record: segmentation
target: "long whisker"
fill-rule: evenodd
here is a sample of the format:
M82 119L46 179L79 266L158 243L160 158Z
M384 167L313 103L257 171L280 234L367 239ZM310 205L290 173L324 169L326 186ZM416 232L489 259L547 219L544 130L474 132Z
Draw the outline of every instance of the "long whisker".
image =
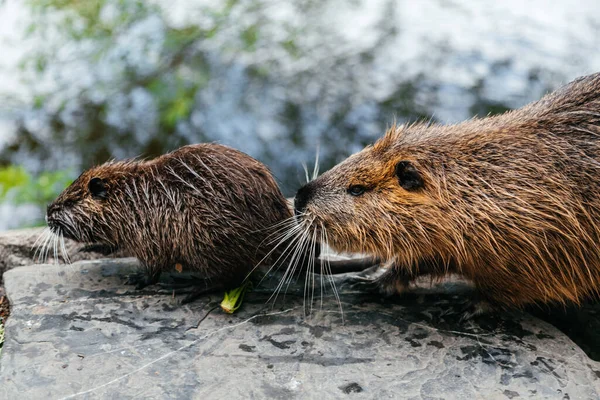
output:
M285 227L269 236L275 236L266 244L270 245L280 240L280 238L288 234L290 230L295 229L296 226L300 226L297 224L293 224L288 227ZM263 242L269 238L268 236Z
M295 224L296 222L296 216L292 216L285 219L267 227L249 231L249 233L256 233L260 232L269 231L273 229L278 228L285 225L291 224Z
M40 233L37 237L36 241L33 243L32 248L33 249L37 248L36 247L40 242L43 236L44 237L46 235L49 229L48 227L45 227ZM35 256L35 253L34 254Z
M306 183L309 183L310 181L308 170L308 168L305 162L301 162L303 163L301 164L304 170L305 174Z
M320 276L320 310L324 309L323 308L324 284L325 280L324 277L323 264L323 260L319 260ZM321 245L325 242L324 235L323 225L321 223L320 240Z
M300 233L301 226L299 225L289 230L285 235L279 242L279 243L272 248L252 269L245 278L246 279L267 259L284 243L291 238ZM278 259L273 263L265 275L261 279L259 282L259 286L268 274L285 254L288 248L294 244L295 238L290 241L290 242L286 248L282 252Z
M313 171L312 180L316 179L318 177L319 169L319 159L320 147L321 146L317 145L315 161L315 163Z
M271 245L276 242L280 240L282 236L284 236L288 231L291 228L298 225L296 220L293 216L279 223L274 225L275 226L285 224L277 229L273 232L265 237L259 244L256 249L260 249L267 240L274 236L276 237L272 239L266 245Z
M275 289L274 293L274 302L276 302L278 296L283 286L287 283L285 294L287 291L294 275L296 269L299 262L299 255L301 255L305 246L307 227L303 224L299 225L302 229L296 237L294 241L295 246L288 252L286 248L287 253L286 257L284 261L291 255L288 266L285 271L280 281Z
M295 276L295 272L301 260L303 255L306 255L306 248L308 245L308 235L307 235L310 225L308 224L303 224L302 237L298 242L298 246L295 248L294 253L287 271L285 276L283 277L287 284L286 291L288 290L294 276Z
M342 319L342 323L344 323L344 316L342 303L337 289L335 283L331 269L329 258L327 257L325 263L327 276L329 277L331 286L335 297L339 305L340 312ZM328 248L329 246L328 237L327 232L323 224L320 224L325 236L325 243Z
M51 233L46 250L44 259L44 263L46 263L48 262L48 258L51 256L51 252L53 248L53 245L55 236L54 232L51 232Z
M49 230L50 230L47 226L40 234L37 239L34 243L32 247L34 249L33 260L35 261L38 254L41 251L43 242L45 242L46 239L49 234Z
M42 246L39 257L39 261L40 263L44 263L45 261L45 257L47 253L49 241L50 241L52 237L52 233L51 230L48 230L48 234L47 234Z
M313 246L311 247L310 252L309 265L311 266L309 269L311 273L312 282L311 289L310 312L311 315L312 313L314 300L315 282L316 269L315 256L316 248L317 244L316 239L316 228L313 228L313 232L312 241Z
M63 232L62 234L62 231L60 236L61 242L61 246L63 258L67 264L71 265L71 261L66 248Z
M304 311L304 315L306 315L306 301L308 297L309 281L309 277L311 272L311 268L310 259L308 259L307 262L306 270L304 278L304 293L302 299L303 303L302 303ZM302 247L300 250L300 257L304 257L304 259L308 258L309 253L307 250L310 243L310 239L309 235L305 233L303 240ZM291 278L294 274L296 270L296 265L294 265L293 270L290 276L288 283L288 288L291 281ZM306 232L308 233L308 226ZM286 290L287 293L287 287Z
M53 264L57 264L58 262L58 246L59 234L54 234L53 251Z
M297 236L294 242L295 246L289 251L284 261L291 255L288 267L285 271L283 276L275 289L275 295L274 302L276 302L279 293L287 281L285 293L287 293L288 288L297 266L299 261L298 257L304 245L306 238L306 226L301 226L302 229Z

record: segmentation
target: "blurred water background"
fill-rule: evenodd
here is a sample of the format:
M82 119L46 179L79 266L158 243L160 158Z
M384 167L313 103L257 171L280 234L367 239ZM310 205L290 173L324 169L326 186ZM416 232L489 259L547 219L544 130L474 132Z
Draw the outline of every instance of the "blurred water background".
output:
M85 168L114 157L155 156L188 143L215 141L236 147L269 165L288 196L304 181L303 161L311 167L318 147L323 171L379 137L395 118L399 122L429 119L446 124L519 107L580 75L600 71L600 3L596 0L563 1L507 0L500 2L473 0L299 0L293 1L245 0L0 0L0 230L39 223L45 204Z

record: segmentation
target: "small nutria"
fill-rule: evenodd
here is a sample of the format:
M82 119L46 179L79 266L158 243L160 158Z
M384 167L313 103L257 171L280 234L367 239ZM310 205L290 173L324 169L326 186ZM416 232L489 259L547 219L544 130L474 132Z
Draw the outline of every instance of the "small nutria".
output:
M228 147L215 144L198 144L185 146L175 151L149 161L130 161L109 162L86 171L47 208L47 222L52 231L80 242L107 245L114 249L122 249L139 259L145 273L137 283L138 289L157 282L161 272L175 270L196 272L210 284L211 289L227 289L237 287L252 270L270 252L266 240L273 227L292 217L291 210L267 167L250 156Z
M402 292L417 276L427 274L438 277L455 272L472 281L484 299L500 306L519 307L528 304L580 302L599 293L600 280L600 73L579 79L527 106L498 116L470 120L456 125L416 124L392 128L375 144L350 157L299 190L295 198L295 211L299 221L320 237L323 230L330 246L339 251L361 252L382 257L392 265L375 283L385 293Z
M202 280L189 280L184 285L195 284L197 289L184 299L184 304L207 292L235 288L262 262L280 265L290 263L297 274L308 269L318 272L316 265L323 267L318 248L310 253L297 254L293 257L282 256L282 252L293 237L285 235L285 229L295 223L292 211L267 167L245 153L218 144L199 144L186 146L150 161L129 161L110 162L86 171L47 208L47 222L52 232L60 236L89 244L84 248L110 252L119 250L139 258L143 270L142 274L131 276L128 280L139 289L158 282L161 273L174 270L192 272ZM368 259L326 263L327 272L334 273L361 270L378 261ZM279 246L273 250L274 242L279 242Z

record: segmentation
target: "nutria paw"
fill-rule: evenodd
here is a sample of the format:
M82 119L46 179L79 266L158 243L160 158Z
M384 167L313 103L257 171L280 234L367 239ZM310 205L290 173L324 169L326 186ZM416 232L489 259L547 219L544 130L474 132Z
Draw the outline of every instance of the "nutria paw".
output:
M118 251L117 247L106 244L95 243L93 244L89 244L83 247L78 251L81 252L93 252L98 253L104 255L109 255L113 254Z
M136 290L141 290L148 286L157 284L159 279L160 275L148 276L148 274L144 272L137 272L139 273L134 273L127 276L126 285L134 285Z
M176 290L185 289L208 286L207 280L195 275L183 274L178 274L166 273L167 278L162 281L157 283L160 288L168 291L171 290Z
M399 295L405 292L409 284L409 279L402 271L395 268L386 268L385 272L379 274L379 276L373 276L373 268L364 271L370 273L357 275L350 278L350 287L365 293L374 293L386 296ZM376 266L375 272L380 269Z
M161 292L172 292L181 291L180 294L187 294L180 302L181 305L190 303L202 296L206 294L225 290L225 286L221 283L202 278L196 275L184 274L167 274L166 277L156 284L161 290Z
M471 320L479 316L490 313L494 308L488 301L479 299L474 299L467 302L461 310L461 316L458 323L463 323Z
M182 305L190 303L207 294L225 290L223 284L216 283L211 285L207 283L207 286L201 287L197 287L190 293L185 296L181 301Z

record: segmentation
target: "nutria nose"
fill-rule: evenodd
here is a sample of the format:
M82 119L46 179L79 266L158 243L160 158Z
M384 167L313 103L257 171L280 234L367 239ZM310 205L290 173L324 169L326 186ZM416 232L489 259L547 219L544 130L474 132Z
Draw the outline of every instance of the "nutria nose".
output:
M58 210L60 208L54 203L47 205L46 215L46 219L54 212Z
M52 228L56 225L56 217L55 213L59 211L60 211L60 206L57 205L53 203L48 205L47 208L45 217L45 221L48 226Z
M296 216L301 215L305 210L307 205L314 193L314 185L308 183L300 188L297 192L294 201L294 212Z

